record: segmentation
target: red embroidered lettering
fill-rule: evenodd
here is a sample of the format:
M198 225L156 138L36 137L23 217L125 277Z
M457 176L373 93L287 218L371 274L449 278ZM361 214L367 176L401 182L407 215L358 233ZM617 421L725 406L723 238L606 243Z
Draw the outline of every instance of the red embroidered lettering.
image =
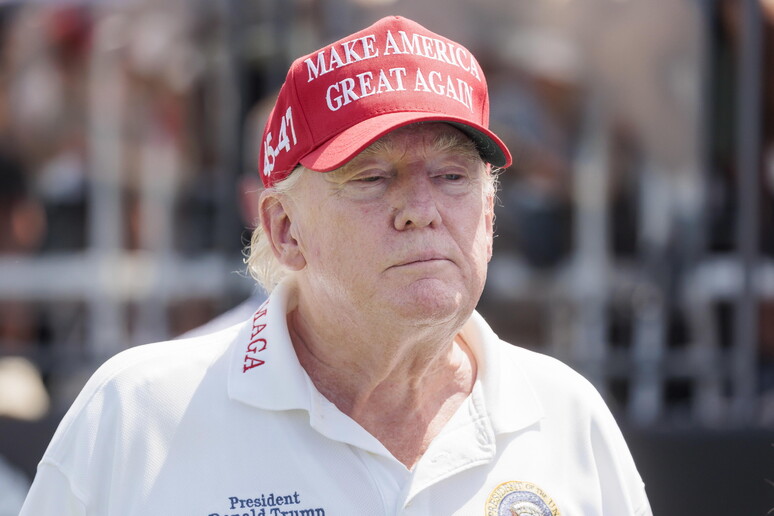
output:
M247 353L255 353L263 351L266 349L267 343L266 339L260 338L254 340L250 342L247 348ZM258 348L256 344L263 343L262 347Z
M256 337L265 329L266 324L258 322L267 315L266 303L254 315L252 322L251 337L246 349L246 353L244 357L243 372L244 373L258 366L263 365L265 361L253 356L265 350L268 344L266 339Z
M243 373L245 373L251 369L258 366L263 365L265 361L246 355L245 358L243 368Z
M254 323L252 330L251 338L255 338L266 326L266 324L262 324L256 325Z

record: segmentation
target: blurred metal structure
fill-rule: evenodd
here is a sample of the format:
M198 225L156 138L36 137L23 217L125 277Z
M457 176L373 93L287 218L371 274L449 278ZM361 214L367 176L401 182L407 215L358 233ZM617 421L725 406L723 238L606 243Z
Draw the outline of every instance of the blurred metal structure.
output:
M27 352L46 375L74 376L76 384L110 356L130 346L171 337L169 322L171 304L193 298L218 300L248 296L251 283L234 273L241 269L239 242L223 242L237 218L234 183L239 170L240 97L236 89L236 77L228 23L234 19L228 11L233 2L220 2L219 35L213 66L205 70L205 85L217 95L218 116L206 119L211 134L220 136L211 195L215 209L209 231L214 232L213 248L190 256L176 246L175 207L179 195L174 182L176 164L152 147L144 149L137 172L139 179L139 247L135 250L126 249L127 214L121 192L127 182L127 120L134 109L122 63L126 52L118 38L127 30L118 23L115 5L92 6L95 28L88 63L87 161L92 172L86 193L88 247L82 250L47 253L36 256L0 256L0 299L21 300L58 307L73 303L84 306L84 342L76 346L67 338L67 320L53 326L53 349ZM53 393L61 411L72 401L73 389L58 384L64 391Z
M737 127L737 169L739 176L738 191L737 246L738 260L742 269L742 280L736 301L734 344L732 360L732 407L734 419L743 421L751 419L755 408L757 381L758 320L759 316L756 287L757 273L760 262L760 245L759 241L760 221L760 181L762 113L761 85L762 79L762 18L760 1L746 0L741 3L741 34L737 97L738 114Z
M703 114L696 127L723 123L711 114L716 103L735 106L733 165L736 171L727 185L710 149L721 144L711 130L703 131L705 154L702 161L701 183L693 186L701 202L691 209L672 205L681 199L669 193L674 184L666 183L658 165L645 159L639 172L637 199L640 209L637 228L638 246L634 260L613 255L609 230L612 217L607 193L610 183L610 117L605 104L591 92L585 101L584 124L574 169L574 245L568 260L553 272L536 279L520 257L508 253L494 256L492 268L498 278L489 284L498 300L540 304L551 327L544 350L574 365L590 379L632 425L649 428L724 428L771 427L771 394L762 383L759 325L761 301L774 299L774 260L761 252L761 100L772 92L762 91L762 19L758 0L742 0L736 4L714 0L698 3L705 27ZM719 53L731 51L713 39L722 7L740 7L738 68L733 72L735 97L729 98L716 82ZM720 189L735 208L719 217L733 216L731 250L719 250L711 245L710 211L723 207L712 203L709 193ZM615 311L626 313L624 334L615 335Z

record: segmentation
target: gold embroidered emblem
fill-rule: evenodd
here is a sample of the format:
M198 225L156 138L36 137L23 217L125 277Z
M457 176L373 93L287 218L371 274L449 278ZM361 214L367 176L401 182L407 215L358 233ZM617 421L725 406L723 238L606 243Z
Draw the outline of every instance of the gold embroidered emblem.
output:
M539 487L532 483L519 481L510 481L498 485L490 494L485 505L485 516L561 516L561 512L551 497Z

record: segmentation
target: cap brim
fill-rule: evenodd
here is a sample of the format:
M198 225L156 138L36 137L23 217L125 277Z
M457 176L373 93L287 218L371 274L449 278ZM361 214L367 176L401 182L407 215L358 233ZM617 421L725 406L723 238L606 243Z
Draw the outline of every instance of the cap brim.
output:
M321 172L328 172L341 167L374 142L391 131L410 124L420 122L443 122L451 124L471 138L480 154L485 161L497 167L509 167L512 162L511 154L503 142L493 133L484 127L471 124L470 122L453 117L446 117L434 113L420 112L399 112L384 114L369 118L352 126L328 140L300 160L301 164L308 169Z

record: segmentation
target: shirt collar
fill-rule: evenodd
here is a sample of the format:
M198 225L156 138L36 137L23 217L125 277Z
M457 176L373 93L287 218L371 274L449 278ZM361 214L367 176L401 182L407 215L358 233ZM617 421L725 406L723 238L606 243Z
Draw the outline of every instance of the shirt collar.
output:
M379 441L348 416L340 411L316 389L308 375L299 362L290 338L287 323L287 314L292 308L293 297L292 284L285 281L275 288L267 300L243 326L232 346L228 383L229 398L257 408L273 411L303 410L308 413L310 426L328 438L350 444L374 453L389 456L389 453Z
M500 340L478 312L474 312L460 333L471 349L477 361L477 383L481 386L480 393L484 400L475 400L484 406L495 434L519 431L534 424L544 417L544 413L542 405L527 377L523 364L506 356L510 345Z
M270 410L284 410L303 409L309 411L311 407L310 388L311 381L299 363L289 335L286 318L291 295L289 284L282 283L273 290L271 295L244 324L232 347L228 383L228 394L233 399L260 408Z
M232 347L227 391L232 399L266 410L286 410L301 409L312 413L321 402L319 394L299 362L288 333L287 318L292 296L292 284L284 282L275 288L271 295L242 327ZM460 332L477 360L477 382L482 400L476 400L484 409L490 420L494 434L519 431L535 423L543 417L543 407L527 378L522 363L506 358L508 344L502 342L481 316L475 311Z

